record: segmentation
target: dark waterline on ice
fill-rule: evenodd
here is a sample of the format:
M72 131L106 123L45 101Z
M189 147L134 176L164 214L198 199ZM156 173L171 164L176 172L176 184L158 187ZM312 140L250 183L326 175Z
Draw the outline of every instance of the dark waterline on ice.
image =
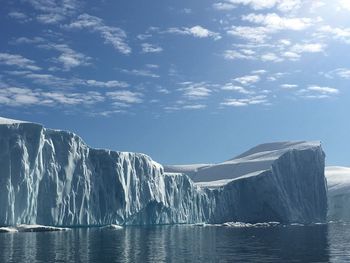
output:
M103 229L97 228L73 229L69 231L61 232L17 233L0 233L0 262L117 262L343 262L350 261L350 225L336 224L327 225L274 227L264 228L237 228L209 226L205 227L177 225L171 226L137 227L129 227L119 230Z

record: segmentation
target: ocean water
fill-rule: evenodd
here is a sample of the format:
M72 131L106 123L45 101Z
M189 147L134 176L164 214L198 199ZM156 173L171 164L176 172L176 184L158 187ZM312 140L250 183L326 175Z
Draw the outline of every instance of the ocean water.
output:
M74 229L63 232L15 233L0 233L0 262L41 262L45 263L54 262L350 262L350 224L329 224L327 225L299 226L282 226L262 228L238 228L219 226L187 226L183 225L140 227L126 227L120 230L116 230L96 228L88 228Z

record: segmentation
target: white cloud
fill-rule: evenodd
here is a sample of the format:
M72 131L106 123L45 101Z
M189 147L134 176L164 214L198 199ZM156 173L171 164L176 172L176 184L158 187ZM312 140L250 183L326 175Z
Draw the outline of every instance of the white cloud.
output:
M244 76L235 78L234 80L237 82L238 82L242 85L249 85L259 82L261 78L260 77L259 75L246 75Z
M350 79L350 69L348 68L339 68L337 69L336 69L328 73L327 75L331 75L331 76L335 74L336 75L342 78L346 79Z
M286 51L282 53L282 56L285 57L290 60L299 60L301 56L301 55L295 52L287 51Z
M297 44L293 46L292 45L291 51L297 53L316 53L323 52L325 47L325 45L321 43L307 43L305 44Z
M292 44L290 40L286 39L283 39L279 40L279 43L285 46L288 46Z
M36 37L30 38L24 37L20 37L11 42L15 44L33 44L40 43L45 41L45 39L41 37Z
M216 2L218 3L214 3L213 6L214 9L222 11L229 11L235 8L236 8L236 6L230 3L226 2Z
M56 91L47 91L40 89L34 89L34 90L26 88L11 87L7 87L0 90L0 104L16 107L31 106L41 105L42 106L51 106L51 107L59 105L67 106L76 105L91 105L100 102L104 101L104 96L97 92L75 93L67 93Z
M105 25L102 19L88 14L82 14L74 22L64 27L72 29L90 29L91 31L98 32L105 41L105 42L110 44L117 50L123 54L131 54L131 49L126 42L127 37L125 31L118 27L114 27Z
M339 1L340 7L343 9L347 9L345 10L350 11L350 2L347 0L341 0Z
M38 21L44 24L56 24L64 20L65 18L66 17L60 14L40 14L42 15L38 15L36 18Z
M294 89L298 87L298 85L294 84L281 84L280 87L284 89Z
M81 87L104 88L124 88L129 87L129 84L123 81L113 80L104 81L91 79L69 78L58 77L50 74L43 74L35 73L28 71L9 71L8 74L13 75L18 79L21 77L31 80L34 84L54 88L70 88Z
M265 41L268 37L269 30L267 28L263 27L259 27L239 26L233 26L225 32L229 35L234 36L253 42L260 43L266 42Z
M123 90L124 91L119 91L107 92L106 95L111 99L117 102L119 102L129 104L141 103L143 101L142 98L142 94L138 92L135 92Z
M33 8L43 13L37 15L37 20L42 23L49 24L54 24L60 22L70 16L74 15L77 11L79 7L79 4L77 0L64 0L60 1L50 0L24 0L31 4Z
M41 69L40 67L36 66L34 61L26 58L22 56L17 54L1 53L0 54L0 64L10 66L15 66L19 68L24 69L36 71Z
M86 84L89 86L95 87L108 88L125 88L129 86L130 85L125 82L115 80L103 82L104 81L90 80L86 80Z
M159 46L153 44L147 43L143 43L141 44L142 50L142 52L145 53L159 53L163 51L163 48Z
M161 77L159 75L155 73L150 70L146 69L130 69L132 70L126 69L123 69L119 70L123 73L124 73L137 76L146 77L157 78Z
M263 69L259 69L261 70L255 70L251 71L251 74L257 74L262 75L268 73L268 71Z
M242 17L242 20L266 26L268 29L273 30L293 30L297 31L306 29L307 28L312 25L312 20L309 18L297 18L281 17L278 15L274 13L270 13L268 14L252 14L246 15Z
M257 10L276 8L280 11L285 12L287 12L299 9L301 6L301 1L299 0L229 0L227 1L233 4L238 5L238 4L250 6L252 9Z
M268 101L266 95L260 95L258 96L254 96L254 97L238 99L234 98L230 98L225 100L224 102L220 103L222 106L226 106L239 107L253 105L264 104L268 104Z
M243 87L235 85L231 83L227 83L220 89L227 91L233 91L243 94L251 94L255 92L250 91Z
M231 60L242 59L246 59L250 60L255 59L255 55L254 57L255 52L251 50L225 50L223 55L225 59Z
M187 99L194 100L198 99L202 99L206 98L211 95L212 91L210 88L210 85L205 82L193 83L195 82L184 82L179 84L185 87L178 89L183 92L183 96Z
M326 34L331 35L334 39L342 41L348 44L350 44L350 28L330 27L332 26L326 25L328 26L323 26L319 29L319 33L317 34L316 32L316 36L318 36L325 37L321 34Z
M313 91L321 93L321 94L330 95L338 94L339 92L339 90L335 88L328 87L324 87L313 85L314 86L310 86L306 89L309 91Z
M23 23L31 21L31 18L30 18L25 14L21 12L15 11L11 12L7 15L11 18L18 20L18 21Z
M64 70L69 70L72 68L80 66L86 66L90 65L90 62L91 58L87 56L72 49L65 44L48 44L46 45L40 45L38 46L44 48L49 49L53 49L58 51L61 53L57 58L53 59L54 61L62 64Z
M197 110L201 109L206 108L206 105L202 104L195 104L193 105L184 105L182 108L186 110Z
M275 53L269 52L270 53L266 53L261 56L261 60L267 62L279 62L283 61L283 59L277 56Z
M188 27L183 27L181 28L175 27L167 29L166 32L169 33L185 35L190 35L194 37L201 38L212 38L215 40L221 39L221 38L220 34L209 30L199 25L197 25L190 28Z

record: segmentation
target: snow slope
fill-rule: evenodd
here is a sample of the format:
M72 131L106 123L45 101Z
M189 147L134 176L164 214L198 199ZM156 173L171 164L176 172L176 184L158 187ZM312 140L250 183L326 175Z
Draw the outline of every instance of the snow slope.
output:
M206 175L206 182L223 179L231 181L211 187L197 185L188 176L181 173L164 173L163 166L143 154L94 149L87 146L79 136L69 132L47 129L40 124L3 120L0 124L0 226L24 224L35 224L55 226L66 226L150 224L195 223L201 222L220 223L236 221L253 223L274 221L287 222L312 222L325 220L327 202L323 170L324 166L324 155L319 143L298 143L292 146L286 143L276 144L265 151L255 151L225 163L236 171L240 171L238 177L235 173ZM248 162L254 167L242 169L250 172L258 167L260 172L245 174L239 167L238 158L246 168ZM210 166L204 169L215 168Z
M346 167L332 166L330 167L326 167L325 172L327 180L328 188L328 219L334 221L350 221L350 168Z

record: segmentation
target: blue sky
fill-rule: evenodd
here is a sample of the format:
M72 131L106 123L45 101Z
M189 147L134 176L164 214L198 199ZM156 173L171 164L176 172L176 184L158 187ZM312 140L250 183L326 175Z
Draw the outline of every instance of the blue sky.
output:
M327 165L350 165L350 124L348 117L350 110L350 19L350 1L256 0L190 1L89 1L20 0L4 2L0 11L1 29L0 56L0 116L39 122L48 127L75 131L91 146L117 150L143 152L162 163L218 162L230 158L259 143L284 140L321 140L327 155Z

